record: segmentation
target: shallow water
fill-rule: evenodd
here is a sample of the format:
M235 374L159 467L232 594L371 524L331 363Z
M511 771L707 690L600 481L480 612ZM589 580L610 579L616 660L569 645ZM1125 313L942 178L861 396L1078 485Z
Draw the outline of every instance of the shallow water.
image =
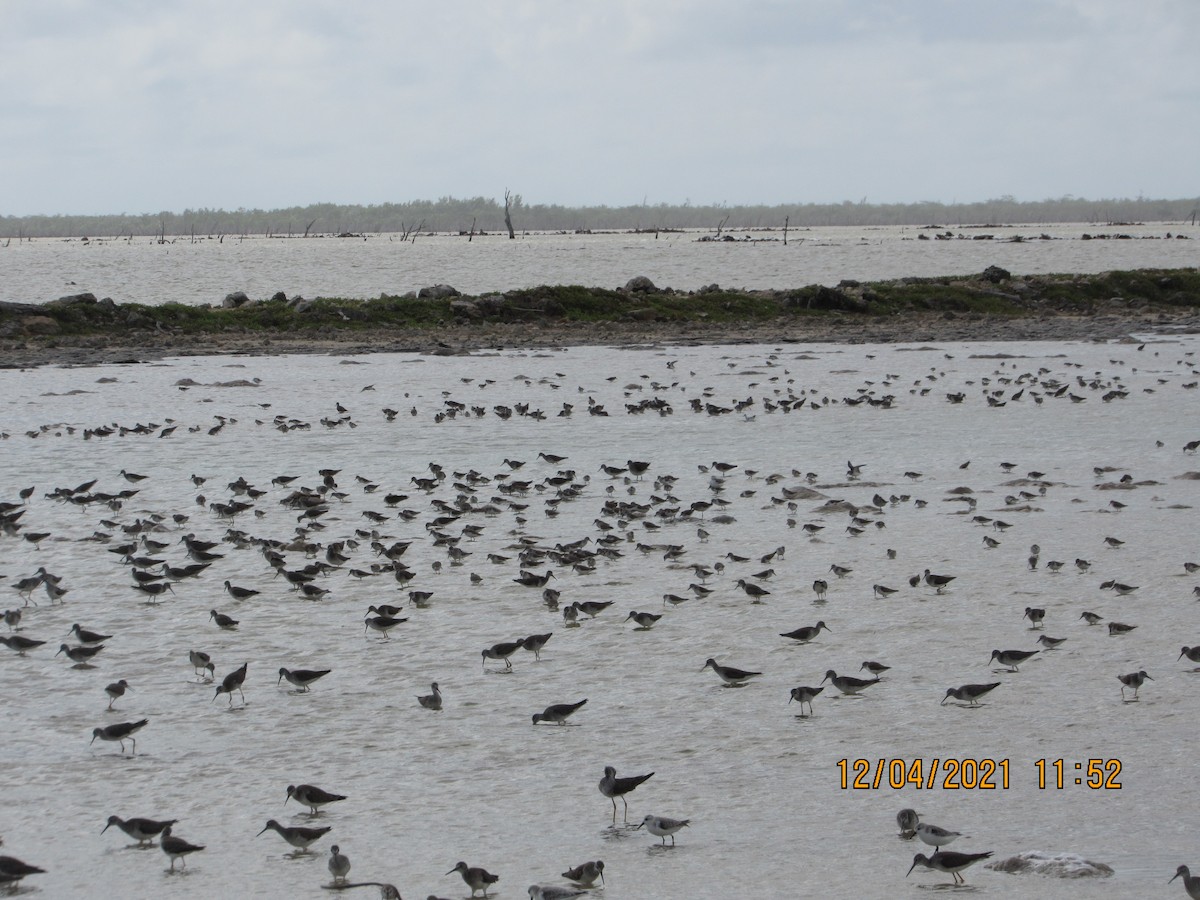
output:
M72 241L45 239L0 245L0 299L36 303L86 291L121 302L219 304L228 292L241 290L258 300L282 291L289 296L367 298L384 293L396 295L445 282L470 295L555 283L617 288L636 275L645 275L658 285L689 291L713 283L732 288L781 289L853 279L868 281L906 277L977 273L994 264L1020 274L1195 266L1200 259L1198 227L1177 223L1113 226L1070 223L951 229L955 240L921 240L937 232L911 227L794 229L784 247L781 232L732 232L738 242L699 243L700 232L661 234L529 234L514 242L498 235L468 239L448 234L422 235L413 243L400 242L394 235L369 235L367 239L276 239L258 238L193 241L185 237L160 245L148 239Z
M36 592L20 633L48 641L24 658L0 647L8 726L0 755L6 801L0 822L7 852L49 870L25 883L47 896L326 896L328 846L336 841L352 861L351 881L393 881L407 897L468 895L452 867L459 858L501 874L497 896L512 898L589 858L606 861L604 897L881 896L933 888L950 877L908 868L922 845L897 839L894 815L904 806L965 835L950 850L1071 852L1115 868L1111 879L1063 879L968 869L969 889L992 897L1124 897L1161 893L1178 864L1194 862L1194 678L1178 647L1200 643L1200 616L1184 561L1200 561L1195 535L1199 461L1180 449L1197 434L1196 339L1122 343L753 346L424 356L197 358L145 365L0 373L0 500L34 484L24 529L53 532L38 550L18 537L0 537L0 591L17 607L13 583L44 564L71 591L60 606ZM370 529L413 544L403 559L417 574L403 589L388 575L357 580L340 571L318 581L331 592L318 603L298 598L255 549L224 545L224 558L155 605L146 603L113 553L124 525L162 513L170 564L185 564L180 535L290 539L298 523L271 477L286 473L315 488L322 468L334 468L341 499L309 537L323 546ZM612 607L572 629L517 577L515 541L527 536L544 548L600 535L597 518L630 537L587 573L549 562L563 601L612 600ZM1007 759L1007 789L841 789L838 760ZM175 833L206 848L173 876L160 850L135 851L116 829L99 834L109 814L180 819ZM488 477L473 499L504 511L467 514L442 529L484 528L458 566L424 527L472 469ZM649 813L692 820L672 848L618 820L596 786L607 764L621 775L656 773L628 797L631 824ZM306 824L310 817L284 791L304 781L347 796L317 818L334 832L299 859L263 823ZM853 675L868 658L893 667L860 698L838 698L828 683L809 717L787 702L790 687L819 684L828 668ZM97 478L97 492L128 488L120 469L149 476L120 511L55 502L46 493ZM1068 640L1010 673L996 673L992 649L1037 648L1024 607L1046 607L1045 633ZM244 705L194 681L188 649L212 653L218 678L248 661ZM115 635L88 670L52 654L74 623ZM510 673L479 652L499 640L553 631L540 662L519 650ZM232 522L218 520L206 502L227 500L238 476L268 492ZM89 737L94 726L145 718L135 757ZM362 628L368 604L403 603L408 620L385 641ZM855 537L826 498L869 507L876 492L889 501ZM1090 759L1120 760L1119 790L1074 785ZM728 501L729 524L656 515L717 497ZM1001 681L978 709L939 703L949 686ZM692 565L718 565L707 597L664 609L663 593L691 596ZM333 669L305 695L276 684L278 667ZM570 727L532 726L532 712L588 697ZM705 658L764 673L742 688L723 688ZM152 434L83 439L83 430L106 424L156 423ZM1122 703L1116 675L1145 668L1152 677L1137 702ZM1065 759L1065 788L1038 790L1036 760ZM1123 638L1078 620L1084 608L1139 627ZM558 503L544 479L569 466L580 495ZM655 504L643 521L604 514L607 499ZM943 596L907 580L927 568L957 577ZM770 568L765 603L753 604L734 584ZM599 468L650 460L644 480L609 479ZM779 636L820 619L830 628L805 646ZM737 464L718 495L703 468L719 460ZM664 614L649 632L622 621L635 608ZM448 474L430 495L414 488L433 462ZM416 704L436 679L446 699L440 714ZM121 677L132 687L109 713L103 686ZM625 406L656 396L674 412L629 414ZM781 489L805 485L821 493L789 508ZM239 604L222 591L225 579L262 593ZM220 631L207 617L214 608L241 620L237 632ZM535 483L523 497L501 493L502 475ZM692 398L728 408L750 399L742 412L693 413ZM520 404L547 416L499 418L493 408ZM485 410L437 421L450 399ZM363 537L346 568L378 561ZM1098 587L1109 578L1140 588L1127 598ZM790 414L766 407L792 395L808 401ZM412 608L407 590L433 591L429 608ZM843 399L894 394L890 409ZM973 514L950 492L966 485L978 502ZM828 601L814 603L813 579L829 580ZM974 514L1011 523L1005 531L971 521ZM312 427L277 431L276 414ZM899 589L889 600L873 599L875 583ZM990 390L1004 390L1007 406L987 406ZM1102 491L1128 472L1136 487ZM1070 385L1063 397L1049 397L1046 381ZM1041 544L1039 568L1027 566L1030 544ZM669 544L687 548L678 562L663 559ZM863 465L861 480L847 480L847 460ZM396 509L383 502L391 491L409 495ZM537 458L539 451L568 457L556 466ZM826 526L809 540L802 524ZM290 569L310 560L289 551ZM390 516L374 527L363 512ZM1101 400L1116 385L1129 396Z

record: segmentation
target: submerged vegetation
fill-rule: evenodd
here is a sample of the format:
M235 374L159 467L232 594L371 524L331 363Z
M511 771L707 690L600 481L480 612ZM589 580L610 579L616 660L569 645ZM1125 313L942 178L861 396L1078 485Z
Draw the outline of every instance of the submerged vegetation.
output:
M0 338L48 342L62 336L105 336L129 340L139 335L279 335L301 340L307 335L417 333L436 338L440 328L485 329L488 325L522 323L575 329L598 323L640 323L662 327L680 324L724 326L786 324L801 318L882 319L903 315L1018 318L1112 314L1131 315L1157 311L1187 312L1200 306L1200 269L1117 271L1091 275L1074 274L1014 276L994 266L979 275L904 279L866 283L844 281L836 287L815 285L785 290L744 291L723 289L716 285L685 292L657 288L646 278L635 278L619 290L573 286L547 286L469 297L444 284L413 294L365 299L275 297L258 301L233 293L221 307L167 303L157 306L115 303L86 293L39 304L0 303Z

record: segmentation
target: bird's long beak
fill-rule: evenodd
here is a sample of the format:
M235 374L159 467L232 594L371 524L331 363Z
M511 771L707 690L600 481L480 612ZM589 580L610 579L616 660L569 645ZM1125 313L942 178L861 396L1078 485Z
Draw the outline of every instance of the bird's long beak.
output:
M101 833L104 833L111 824L112 823L107 823L109 824L106 824Z
M944 705L945 701L950 695L951 694L946 694L943 699L939 705Z
M914 861L912 865L906 874L906 879L908 874L912 874L911 873L917 863Z
M259 832L256 836L259 836L267 830L268 830L269 826L267 826Z
M635 828L634 830L638 830L639 829L645 824L644 821L643 822L638 824Z

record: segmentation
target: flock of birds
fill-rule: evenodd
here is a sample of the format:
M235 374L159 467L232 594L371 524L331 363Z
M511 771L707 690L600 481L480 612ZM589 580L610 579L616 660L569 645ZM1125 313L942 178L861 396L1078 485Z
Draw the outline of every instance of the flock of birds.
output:
M432 463L400 485L330 467L306 474L277 473L266 486L239 476L223 485L193 474L194 506L146 509L138 497L150 477L122 468L116 476L128 486L109 490L95 477L69 488L1 487L0 546L31 548L46 563L29 572L0 571L21 603L5 611L3 644L20 656L41 651L44 616L71 602L79 586L52 571L55 546L64 540L96 547L94 557L128 570L130 591L148 605L201 598L214 634L237 631L242 622L217 601L217 589L240 608L293 595L315 602L337 599L337 577L378 585L378 597L404 596L415 612L434 604L433 576L469 568L468 584L482 592L493 578L479 572L495 566L571 629L605 614L615 601L579 598L564 602L573 578L584 579L623 559L659 560L674 572L689 573L687 588L661 596L663 613L632 609L620 622L648 632L675 610L717 593L744 595L754 606L799 593L794 583L780 586L773 567L786 560L786 544L765 552L730 550L718 559L696 561L718 528L735 524L737 508L762 501L779 512L791 541L821 544L838 531L848 540L886 528L889 510L926 507L910 487L883 495L879 486L856 490L868 468L886 478L887 461L851 462L834 478L797 470L763 473L729 460L698 464L703 489L647 460L604 461L593 475L569 467L570 458L540 451L538 477L525 477L526 462L508 457L490 474ZM1046 369L1022 374L998 370L981 391L989 408L1013 402L1117 402L1129 394L1119 378L1054 377ZM687 403L694 414L713 416L791 413L838 404L892 409L903 398L887 378L839 401L795 390L775 375L772 395L722 403L709 388ZM978 495L966 489L952 497L969 525L983 530L984 550L996 549L1015 518L1044 502L1057 486L1042 473L999 462L1008 493L999 511L977 509ZM926 823L908 808L897 817L902 835L935 847L933 855L916 854L907 876L918 866L947 874L960 885L964 869L993 855L943 849L961 834ZM205 847L172 833L178 820L109 816L104 830L114 826L144 847L157 840L172 872ZM261 664L249 659L219 677L212 653L193 648L178 662L233 710L236 699L245 707L248 678ZM849 698L886 682L891 665L867 659L853 676L828 669L819 684L800 684L788 692L804 717L827 686ZM75 436L90 441L173 437L181 423L84 426L59 423L25 434L31 441ZM554 631L501 640L477 650L484 672L507 673L522 650L539 660ZM567 885L533 884L527 890L533 900L565 900L604 885L604 861L594 860L566 868ZM76 670L91 671L114 636L75 623L58 651ZM432 416L437 423L487 415L543 419L546 414L528 404L484 406L459 401L447 395ZM154 728L148 716L94 727L90 740L118 744L118 755L137 755L137 736ZM588 531L549 539L536 536L530 522L549 527L571 503L595 506ZM383 641L414 617L401 615L403 606L379 601L363 613L363 632ZM302 855L329 836L334 826L283 824L272 818L264 825ZM376 886L384 899L401 897L391 882L350 882L350 858L334 843L329 849L330 889ZM611 803L614 828L620 797L628 824L628 795L655 773L621 777L608 765L598 789ZM919 566L906 585L926 598L955 592L960 576ZM1009 673L1067 640L1041 633L1037 649L994 649L989 658ZM812 574L811 602L823 607L855 568L836 562ZM647 813L631 830L646 830L666 850L691 820ZM347 798L311 784L299 784L286 791L316 821L325 806ZM940 701L976 707L1002 684L1000 680L947 686ZM673 415L666 384L647 379L655 396L625 403L625 415ZM531 715L532 725L570 726L588 698L550 704ZM307 694L333 669L271 666L278 679ZM446 875L458 874L472 894L487 896L500 877L460 860ZM709 658L699 670L711 670L726 687L740 688L763 674ZM48 526L63 505L90 515L94 531L82 537ZM0 858L0 882L18 882L43 870L6 855ZM784 639L805 645L834 630L822 619L779 634ZM1123 701L1136 702L1149 673L1114 671ZM140 686L122 677L102 686L109 713ZM230 555L252 553L260 560L254 588L240 583L247 569L231 565ZM1052 573L1072 566L1066 560L1045 560L1034 543L1024 565ZM255 526L284 511L294 523L292 533L264 535ZM413 695L419 709L440 713L446 701L436 680L427 694ZM313 422L281 416L256 422L284 432L309 430ZM327 430L358 427L347 406L318 421ZM192 426L187 432L214 434L239 422L234 416L218 416L212 427ZM872 597L886 599L904 591L904 582L871 585ZM1191 897L1200 897L1200 882L1182 865L1177 873ZM1111 578L1099 587L1127 597L1139 588ZM1022 616L1042 631L1047 610L1029 605ZM1108 620L1109 635L1129 634L1137 625ZM420 569L405 563L414 543L425 551ZM931 393L936 373L916 384L910 393ZM589 398L586 413L606 417L607 406ZM1180 657L1200 664L1200 647L1183 647ZM1083 609L1078 619L1093 627L1105 618ZM924 475L908 469L899 478L918 486ZM624 392L633 401L645 388L634 382ZM1093 563L1077 557L1074 570L1086 574ZM1104 549L1117 551L1125 542L1110 535ZM401 411L385 406L380 414L391 423ZM947 402L965 403L966 392L949 392ZM1107 479L1117 470L1097 467L1095 478ZM557 416L572 416L576 405L564 403ZM1200 570L1200 563L1185 561L1186 575ZM354 524L344 512L364 506ZM497 539L501 517L513 525ZM1182 450L1194 454L1200 443L1192 440Z

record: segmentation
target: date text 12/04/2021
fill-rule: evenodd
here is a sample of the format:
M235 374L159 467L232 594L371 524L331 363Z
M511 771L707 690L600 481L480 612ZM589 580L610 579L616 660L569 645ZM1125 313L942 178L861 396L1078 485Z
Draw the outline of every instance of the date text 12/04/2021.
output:
M896 790L904 788L958 790L1007 790L1010 785L1010 759L973 758L857 759L842 758L836 762L841 790L873 790L885 787ZM1038 789L1061 790L1072 785L1097 790L1116 790L1122 787L1118 777L1122 768L1121 760L1096 758L1076 762L1063 759L1044 759L1033 760Z

